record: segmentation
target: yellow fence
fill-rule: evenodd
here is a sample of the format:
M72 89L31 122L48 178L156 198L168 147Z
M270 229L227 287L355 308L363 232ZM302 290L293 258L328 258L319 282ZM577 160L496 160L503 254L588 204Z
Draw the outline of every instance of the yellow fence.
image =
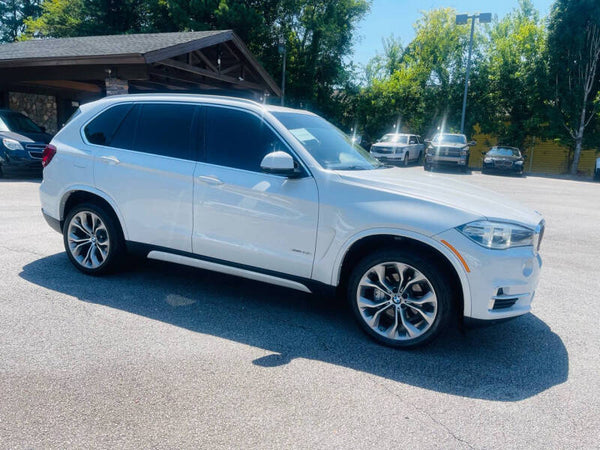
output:
M526 172L537 173L560 174L568 172L568 157L569 153L567 148L552 141L536 140L527 140L531 143L525 149L521 149L527 157L524 166ZM483 159L481 152L487 151L491 147L497 143L496 137L479 133L476 133L472 138L477 141L477 145L471 148L470 165L471 168L481 168ZM592 175L595 167L595 161L597 157L595 150L591 149L582 150L578 171L586 175Z

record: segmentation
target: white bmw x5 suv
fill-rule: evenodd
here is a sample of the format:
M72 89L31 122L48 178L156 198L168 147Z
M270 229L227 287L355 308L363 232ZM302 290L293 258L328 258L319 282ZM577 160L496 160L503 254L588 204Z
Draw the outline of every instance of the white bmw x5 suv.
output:
M232 274L307 292L324 288L345 293L354 315L367 334L384 344L397 347L413 347L433 340L455 318L491 321L527 314L537 285L541 262L538 252L544 226L540 214L467 184L424 173L413 174L381 164L327 121L309 112L265 105L242 99L193 95L133 95L109 97L83 106L43 151L44 178L40 190L43 216L53 228L63 234L65 251L76 268L88 274L101 274L118 267L127 251L141 252L149 258Z

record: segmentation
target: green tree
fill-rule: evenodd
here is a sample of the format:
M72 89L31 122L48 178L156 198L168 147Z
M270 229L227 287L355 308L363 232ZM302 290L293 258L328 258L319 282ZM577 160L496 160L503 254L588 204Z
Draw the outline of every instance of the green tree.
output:
M600 104L600 3L596 0L557 0L552 7L549 24L548 49L551 79L554 85L553 120L556 125L557 132L563 131L561 138L565 140L570 139L573 144L574 150L570 173L577 174L581 150L585 143L598 142L598 135L586 136L586 128L593 129L598 121L598 108Z
M481 64L480 79L475 81L477 85L475 92L481 94L479 100L478 116L483 131L497 135L500 143L523 147L526 136L539 135L540 125L547 120L544 103L547 95L546 32L544 24L538 13L533 7L531 0L520 0L520 6L501 20L494 23L489 32L489 39L486 44L486 54Z
M13 42L20 38L25 29L25 19L32 17L36 17L41 13L40 0L0 0L0 42Z
M370 84L376 79L382 80L391 76L394 72L400 68L404 54L404 48L400 39L396 38L393 34L386 38L382 39L383 49L383 54L377 53L368 63L365 69L366 81Z

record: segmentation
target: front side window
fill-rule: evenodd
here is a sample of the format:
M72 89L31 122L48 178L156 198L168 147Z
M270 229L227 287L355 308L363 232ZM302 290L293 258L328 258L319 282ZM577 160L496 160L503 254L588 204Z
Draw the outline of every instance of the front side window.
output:
M344 170L368 170L385 166L375 159L348 136L321 117L307 114L284 112L273 112L273 114L307 150L321 166L327 169Z
M205 141L206 161L211 164L252 171L261 172L260 164L265 155L274 151L286 151L286 148L277 136L267 125L263 120L249 113L231 108L211 107L206 107L205 132Z
M415 136L411 136L409 142L409 144L417 144L417 140Z

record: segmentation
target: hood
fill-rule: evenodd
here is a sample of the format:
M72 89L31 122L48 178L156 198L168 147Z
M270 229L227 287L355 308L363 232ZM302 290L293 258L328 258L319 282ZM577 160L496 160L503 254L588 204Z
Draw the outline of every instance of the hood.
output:
M46 133L24 132L20 132L4 131L0 133L0 138L10 138L26 144L29 143L43 143L48 144L52 138L51 134Z
M494 161L498 160L515 161L523 160L523 158L522 157L514 156L501 156L503 155L495 156L486 156L488 155L484 156L485 159L489 159L488 158Z
M379 142L374 144L373 143L372 147L396 147L400 146L404 147L410 145L406 143L388 142Z
M435 148L439 147L456 148L461 149L468 146L468 144L464 143L449 143L435 144L431 143L430 145Z
M367 189L381 190L444 205L473 215L492 220L508 221L523 225L534 229L542 219L541 214L512 200L492 191L464 182L427 173L412 173L399 168L386 169L357 171L337 171L338 175L346 182L358 184Z

